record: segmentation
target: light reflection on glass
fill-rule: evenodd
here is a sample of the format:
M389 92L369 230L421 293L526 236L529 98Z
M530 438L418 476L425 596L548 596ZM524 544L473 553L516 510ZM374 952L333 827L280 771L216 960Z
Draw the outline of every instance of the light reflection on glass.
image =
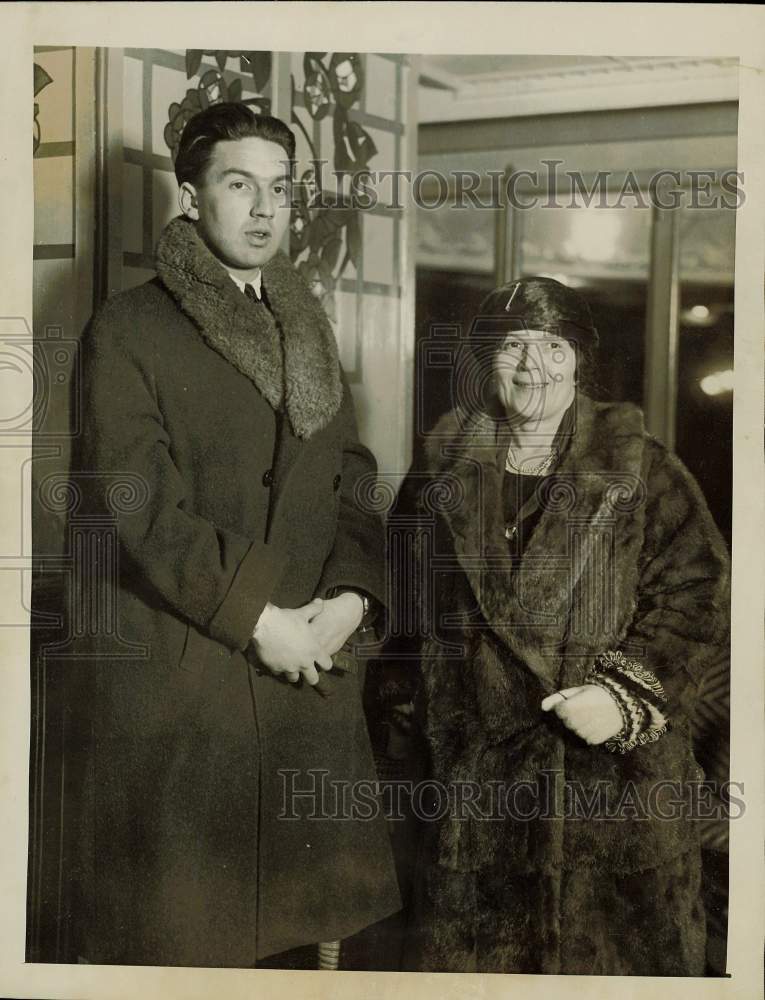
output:
M724 393L733 391L734 379L734 373L732 369L725 369L727 370L718 371L704 377L700 382L700 387L705 394L711 396L716 396Z

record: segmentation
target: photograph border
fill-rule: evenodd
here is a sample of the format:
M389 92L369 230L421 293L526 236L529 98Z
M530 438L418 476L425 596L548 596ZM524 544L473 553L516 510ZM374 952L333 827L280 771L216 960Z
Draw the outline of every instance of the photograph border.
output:
M2 209L8 235L1 248L6 317L0 319L6 331L30 332L32 325L32 147L29 141L33 46L54 44L135 47L226 46L235 18L251 17L257 49L280 51L331 48L341 22L343 46L370 52L501 52L551 54L565 41L565 55L736 55L740 58L739 170L744 172L745 203L739 210L736 231L735 320L733 592L731 777L745 785L746 815L731 826L728 979L672 979L673 996L695 998L762 995L762 955L765 902L762 849L764 729L763 724L763 467L762 454L765 228L765 12L748 5L449 3L449 17L434 17L434 3L390 3L165 3L152 5L63 3L6 5L0 13L9 44L2 67L4 157L0 158ZM655 994L663 980L610 977L548 977L471 974L281 972L265 970L30 965L24 964L28 811L29 711L28 628L16 624L30 604L30 561L23 547L30 530L30 514L19 498L30 495L31 444L21 435L0 441L4 509L0 583L2 637L4 684L0 786L4 819L0 871L0 995L20 997L227 997L316 995L320 991L336 997L388 997L405 990L407 997L503 996L515 988L525 997L604 997L625 989L634 997ZM31 399L31 374L12 386L20 411Z

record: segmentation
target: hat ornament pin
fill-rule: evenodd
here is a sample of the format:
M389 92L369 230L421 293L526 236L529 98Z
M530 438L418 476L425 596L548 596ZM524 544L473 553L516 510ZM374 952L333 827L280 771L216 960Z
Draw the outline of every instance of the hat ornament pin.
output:
M520 282L517 282L509 299L505 307L505 311L509 313L514 298L520 286Z

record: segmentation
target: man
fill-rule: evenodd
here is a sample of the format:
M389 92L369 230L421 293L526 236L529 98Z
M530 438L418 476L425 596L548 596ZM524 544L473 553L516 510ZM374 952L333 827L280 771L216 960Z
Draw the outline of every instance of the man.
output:
M156 251L157 278L107 301L91 324L83 343L86 407L79 473L95 513L118 511L117 621L122 657L98 635L77 710L88 736L79 833L82 850L75 919L81 957L96 963L245 967L297 946L343 938L393 912L400 906L384 820L373 808L353 819L338 793L375 779L370 748L360 704L359 678L345 655L341 672L331 660L383 597L382 530L377 518L360 508L355 491L360 478L375 471L374 458L358 441L351 395L341 371L330 323L279 247L289 221L294 137L285 124L236 104L219 104L193 117L183 132L175 165L182 215L165 228Z

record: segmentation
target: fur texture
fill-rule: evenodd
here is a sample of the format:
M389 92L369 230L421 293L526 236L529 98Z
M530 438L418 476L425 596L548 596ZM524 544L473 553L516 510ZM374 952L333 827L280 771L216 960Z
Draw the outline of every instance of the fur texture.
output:
M242 295L219 262L209 253L191 221L179 216L167 226L157 246L156 265L159 276L185 313L194 320L208 344L250 378L275 410L284 404L294 432L300 438L308 438L329 424L340 408L343 393L336 344L327 316L284 255L279 253L264 267L262 277L273 316Z
M424 968L444 968L433 955L453 952L455 962L500 931L470 899L484 891L497 870L508 880L529 879L538 889L514 901L526 921L525 940L532 949L546 941L576 940L566 914L582 921L601 919L605 911L588 914L589 904L570 895L600 884L607 897L618 880L679 865L682 870L655 926L664 927L681 912L696 908L697 897L683 896L683 885L698 886L698 824L676 812L668 820L671 793L661 782L689 783L703 776L693 756L687 716L708 663L726 652L729 607L727 553L695 482L676 457L644 432L641 411L629 404L603 404L578 396L573 437L555 473L542 483L542 514L519 560L510 559L501 516L501 489L506 445L501 428L487 416L453 413L441 420L428 441L423 486L413 490L421 530L429 534L438 576L422 592L436 595L423 606L419 718L430 756L430 776L447 786L462 780L479 786L482 811L492 800L492 783L530 783L517 801L516 818L488 821L478 814L448 815L428 825L423 872L429 903L418 913ZM621 756L582 742L539 706L551 691L582 684L599 653L620 649L658 676L667 694L671 730L658 741ZM536 958L519 943L520 953L493 956L494 971L534 971ZM476 921L459 946L438 913L475 912ZM596 816L571 812L573 789L589 800L596 795ZM543 971L578 971L583 958L573 950ZM619 945L628 951L610 971L630 966L628 940ZM698 968L698 953L694 955L676 968ZM608 971L609 960L600 955L593 967ZM650 928L635 929L658 947ZM452 940L444 952L437 943Z

